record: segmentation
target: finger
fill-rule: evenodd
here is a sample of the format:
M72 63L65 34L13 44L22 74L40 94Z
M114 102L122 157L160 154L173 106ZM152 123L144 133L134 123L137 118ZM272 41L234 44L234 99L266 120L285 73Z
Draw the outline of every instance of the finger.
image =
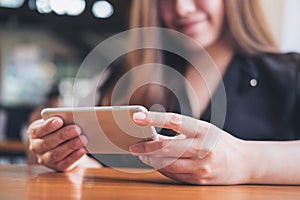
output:
M157 170L165 176L178 182L179 183L186 183L186 182L182 180L186 180L189 179L190 175L191 174L184 174L186 173L181 174L175 173L162 172L159 170Z
M139 125L150 126L150 125L162 128L167 128L185 135L188 137L201 137L201 135L205 134L208 132L211 125L209 123L199 120L186 116L174 113L151 112L138 112L133 114L133 120Z
M28 130L28 134L29 138L35 139L37 138L41 138L57 130L63 126L63 121L61 118L57 117L52 117L54 118L50 118L45 121L41 120L39 120L35 122L30 126Z
M33 139L31 142L29 147L31 151L36 152L34 153L42 154L55 148L61 144L67 141L80 135L82 133L81 132L80 128L74 125L71 125L64 127L55 132L51 133L40 139Z
M61 145L54 149L43 154L42 158L47 161L56 163L63 160L64 159L70 154L75 151L83 147L87 144L87 139L85 136L81 135L81 136L74 138Z
M77 150L68 155L66 158L59 162L54 166L54 170L55 169L59 171L66 171L72 169L76 162L82 157L86 154L86 152L85 148L81 148Z
M199 160L187 158L164 157L148 155L143 155L138 158L144 163L153 167L161 172L176 173L190 173L198 169L200 174L201 173L200 168L198 165Z
M197 177L203 179L203 178L207 179L211 177L213 173L211 167L203 162L193 159L176 159L167 157L145 156L139 156L140 160L144 163L153 167L160 172L164 174L168 174L173 176L171 177L176 177L176 175L191 174L195 171L197 173Z
M163 157L186 158L196 157L198 158L202 150L201 147L201 142L203 141L197 138L189 138L187 139L166 139L158 141L140 142L130 146L129 151L134 155L154 155Z
M151 161L159 163L164 161L162 159L168 160L163 162L167 162L171 163L160 169L158 170L162 173L182 174L190 174L194 172L196 173L198 177L204 178L208 178L212 176L213 171L208 163L202 160L194 159L182 159L182 158L172 161L172 158L163 158L157 157L159 158L154 157L155 161Z
M179 182L180 183L186 183L200 185L206 185L210 184L209 179L204 178L193 175L195 174L189 173L172 173L164 172L160 171L162 174L170 178Z
M186 138L200 138L201 140L197 149L201 149L199 156L203 158L207 155L208 152L212 150L217 143L221 137L223 131L212 124L186 116L173 113L146 112L139 112L134 114L133 118L136 123L140 125L144 125L145 126L150 125L167 128L171 129L177 132L182 133L181 137L186 135Z
M160 169L166 168L174 163L179 159L175 157L160 157L149 155L142 155L138 157L142 162L150 166L151 166L157 170L162 170ZM189 160L187 159L181 159L184 160Z

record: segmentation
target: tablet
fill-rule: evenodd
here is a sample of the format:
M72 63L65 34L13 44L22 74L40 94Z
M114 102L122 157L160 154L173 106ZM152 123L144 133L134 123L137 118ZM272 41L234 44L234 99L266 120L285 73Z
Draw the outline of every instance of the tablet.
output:
M42 110L41 114L43 119L45 120L51 117L57 116L62 118L65 125L74 124L78 125L81 129L83 134L88 138L88 143L86 146L88 153L95 154L129 154L129 147L136 143L145 141L158 140L158 137L155 128L152 126L140 126L134 123L132 117L135 112L146 111L148 110L142 106L136 105L138 106L111 106L89 107L80 107L58 108L47 108Z

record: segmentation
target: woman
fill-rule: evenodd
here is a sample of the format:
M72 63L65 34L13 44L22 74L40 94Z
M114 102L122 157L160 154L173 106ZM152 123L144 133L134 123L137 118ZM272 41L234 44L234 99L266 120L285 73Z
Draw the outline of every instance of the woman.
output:
M300 56L296 54L280 54L263 18L257 1L219 0L155 0L142 1L138 0L133 2L132 27L160 26L180 32L190 37L203 47L215 63L222 79L217 76L212 72L213 68L205 68L204 78L191 66L185 60L174 61L174 55L147 50L134 52L127 56L127 66L135 66L139 64L150 63L156 58L161 58L163 62L169 64L180 71L191 85L190 91L186 92L189 99L191 93L195 94L196 103L190 102L191 117L174 113L156 112L136 113L133 118L138 125L151 125L171 130L180 133L182 137L175 137L160 136L160 140L132 145L130 149L133 155L138 155L143 162L156 168L163 174L178 181L195 184L235 184L252 183L275 184L300 184L300 174L298 168L300 164L299 147L300 143L299 110L300 87L297 81L300 76ZM33 123L29 130L31 148L38 156L40 163L57 170L67 170L86 159L84 146L87 141L85 137L80 135L80 130L75 126L63 127L62 119L54 118L46 121ZM164 105L166 111L180 112L178 101L170 92L156 85L150 85L138 89L129 102L133 104L142 104L149 108L154 104ZM224 125L209 123L209 117L212 113L213 99L219 95L218 88L223 79L227 97L227 110ZM115 103L112 97L115 82L111 78L102 88L101 104L106 105ZM198 57L197 52L202 49L191 48L189 44L181 43L182 47L187 49L192 57ZM120 77L121 72L113 70L112 78ZM142 58L136 62L132 57ZM211 84L206 85L207 79L206 74ZM132 85L137 80L132 79ZM213 93L212 99L209 93Z

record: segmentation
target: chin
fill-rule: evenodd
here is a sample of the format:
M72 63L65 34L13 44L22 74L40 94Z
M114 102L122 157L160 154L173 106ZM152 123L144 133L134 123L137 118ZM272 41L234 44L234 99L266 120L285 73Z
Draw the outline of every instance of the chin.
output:
M193 32L184 32L182 33L189 37L193 40L195 44L189 44L189 42L185 42L183 43L186 48L196 50L201 50L206 48L206 47L211 45L214 41L214 37L212 37L212 34L202 31L201 32L203 33L199 33L199 31L195 32L197 33Z
M206 40L203 38L196 38L190 37L192 38L194 42L186 42L182 44L189 50L200 51L205 50L205 48L209 46L211 44L210 40Z

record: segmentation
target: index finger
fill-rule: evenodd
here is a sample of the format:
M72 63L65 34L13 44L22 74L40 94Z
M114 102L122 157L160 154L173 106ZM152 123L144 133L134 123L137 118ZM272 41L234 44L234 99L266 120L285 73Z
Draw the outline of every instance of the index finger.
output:
M151 112L138 112L133 114L133 121L139 125L146 126L150 126L150 125L162 128L167 128L177 132L185 135L188 137L200 137L208 132L211 125L209 123L190 117L187 116L174 113Z
M57 130L63 126L63 121L61 118L57 117L53 117L44 121L43 119L34 122L29 126L28 131L28 136L33 139L39 138L43 138L44 136L48 135Z

